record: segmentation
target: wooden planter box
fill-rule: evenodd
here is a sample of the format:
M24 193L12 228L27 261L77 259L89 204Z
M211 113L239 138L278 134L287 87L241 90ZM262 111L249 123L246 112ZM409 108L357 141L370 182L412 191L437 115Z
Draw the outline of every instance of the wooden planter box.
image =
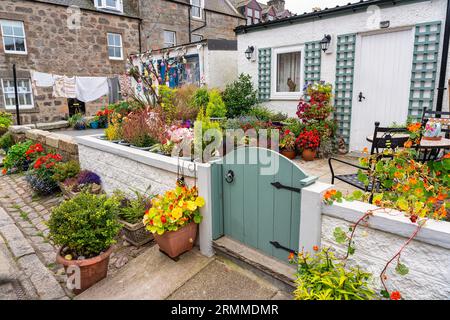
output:
M154 239L153 234L146 230L144 225L141 221L135 224L131 224L122 220L118 220L123 226L123 232L126 240L135 246L139 247L149 242Z

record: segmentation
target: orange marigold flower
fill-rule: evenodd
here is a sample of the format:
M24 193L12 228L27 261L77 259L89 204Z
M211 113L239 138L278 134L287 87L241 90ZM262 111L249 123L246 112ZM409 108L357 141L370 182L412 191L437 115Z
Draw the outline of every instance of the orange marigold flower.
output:
M444 155L443 159L450 159L450 153L446 153L448 154Z
M5 175L6 175L7 171L5 168L2 170L2 174Z
M401 295L399 291L393 291L390 296L390 299L393 300L399 300L401 299Z
M368 148L366 147L362 150L364 151L362 152L367 154L368 152Z
M394 173L394 177L397 178L402 178L403 177L403 173L399 171L397 171Z
M288 257L288 260L290 260L294 259L295 255L293 252L291 252Z
M446 199L447 195L443 194L439 194L437 198L439 201L442 201Z
M411 148L413 144L414 143L410 140L409 140L405 142L404 145L405 148Z
M314 247L313 245L313 250L317 252L319 249L319 248L316 244Z

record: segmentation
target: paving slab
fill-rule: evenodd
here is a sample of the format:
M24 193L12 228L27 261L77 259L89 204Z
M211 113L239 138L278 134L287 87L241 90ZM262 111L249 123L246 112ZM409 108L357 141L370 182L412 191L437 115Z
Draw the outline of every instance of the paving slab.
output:
M0 228L0 233L4 238L15 258L18 258L30 254L34 253L34 250L18 228L14 225L7 225Z
M6 212L3 208L0 207L0 227L2 227L8 225L14 224L14 222L11 218Z
M269 300L277 294L277 289L257 276L248 271L243 269L230 261L220 259L216 259L177 290L168 298L171 300Z
M18 262L21 268L29 279L30 279L38 294L40 299L49 300L58 299L66 296L65 292L56 280L50 271L46 268L35 254L25 256L19 259Z
M2 237L0 235L0 284L3 283L11 282L16 279L16 275L15 271L12 266L12 262L10 258L9 258L7 254L8 250L4 241Z
M182 255L177 263L158 251L159 246L153 246L144 252L138 257L127 264L124 268L113 275L108 277L76 297L76 299L83 300L116 300L120 299L129 300L160 300L165 299L192 277L199 272L215 259L201 256L197 248Z

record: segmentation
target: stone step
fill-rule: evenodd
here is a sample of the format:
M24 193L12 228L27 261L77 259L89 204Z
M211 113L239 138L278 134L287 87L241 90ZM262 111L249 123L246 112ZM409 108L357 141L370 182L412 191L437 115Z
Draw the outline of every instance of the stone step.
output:
M295 277L296 269L292 266L282 262L274 258L270 257L255 249L249 247L229 237L225 236L214 241L213 246L217 254L231 258L235 261L248 268L259 275L263 275L275 285L286 291L291 291L295 286Z

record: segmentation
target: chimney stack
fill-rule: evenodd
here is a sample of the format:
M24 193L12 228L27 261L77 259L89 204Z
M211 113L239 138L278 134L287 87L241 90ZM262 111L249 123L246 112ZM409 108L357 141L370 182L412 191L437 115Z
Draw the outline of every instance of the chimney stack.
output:
M285 0L271 0L267 2L267 5L272 6L274 6L277 12L283 12L285 9Z

